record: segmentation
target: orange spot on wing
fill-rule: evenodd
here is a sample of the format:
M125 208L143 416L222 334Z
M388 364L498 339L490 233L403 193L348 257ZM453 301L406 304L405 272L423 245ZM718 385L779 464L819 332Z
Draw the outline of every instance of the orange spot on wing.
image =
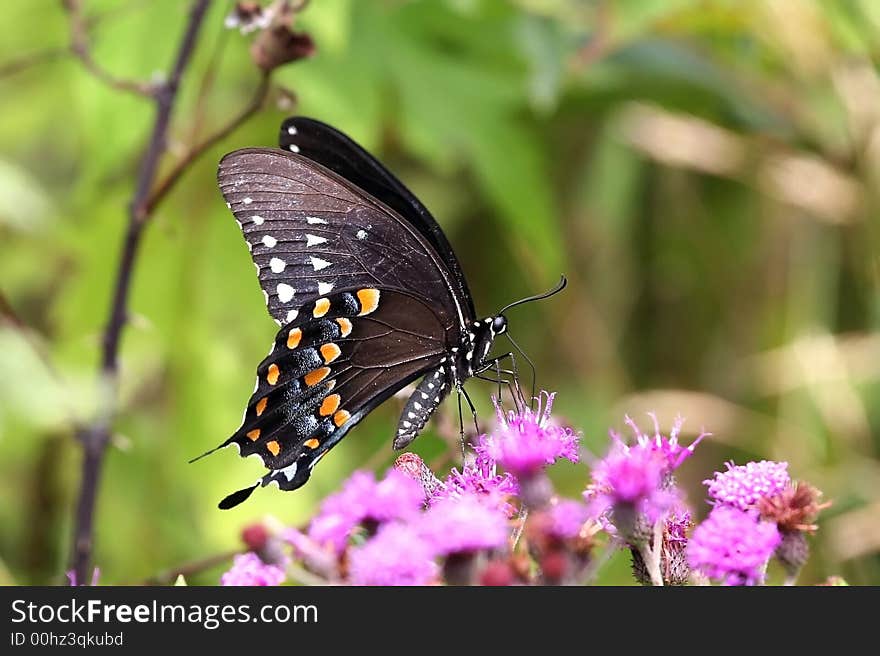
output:
M278 366L274 363L269 366L267 373L267 382L271 385L275 385L279 378L280 374L280 370Z
M328 343L321 346L319 350L325 362L326 363L330 363L339 357L341 353L340 347L334 343Z
M287 342L287 347L290 349L295 349L299 345L302 336L302 332L300 328L294 328L289 331Z
M341 331L341 337L347 337L351 332L352 328L352 324L349 319L340 317L336 319L336 321L340 327Z
M378 289L370 288L366 288L357 291L357 296L361 306L361 310L359 316L367 315L376 310L379 304L380 293Z
M309 447L307 448L313 449L317 448L320 444L319 440L315 439L316 438L312 438L304 442L304 446Z
M349 412L345 410L339 410L334 414L333 419L335 426L339 427L349 420L350 416Z
M255 441L260 438L261 430L259 429L255 429L246 433L246 435L251 441Z
M319 412L321 416L328 416L333 414L339 407L341 399L339 394L331 394L325 398L320 407Z
M328 376L330 372L330 367L321 367L310 372L304 376L305 383L310 387L316 384Z
M313 316L317 318L322 317L329 311L330 307L330 303L329 299L325 298L320 298L315 302L315 306L313 312Z
M266 408L268 403L268 399L264 396L256 405L256 412L257 416L261 416L263 412L264 412Z
M280 451L280 445L277 441L274 440L267 442L266 447L269 452L274 456L278 455Z

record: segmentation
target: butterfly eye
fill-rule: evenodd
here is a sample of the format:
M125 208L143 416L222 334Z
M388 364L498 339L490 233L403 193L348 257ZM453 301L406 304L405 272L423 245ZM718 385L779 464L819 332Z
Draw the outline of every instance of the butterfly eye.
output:
M494 334L500 334L506 331L507 327L507 319L503 316L498 316L493 319L491 327Z

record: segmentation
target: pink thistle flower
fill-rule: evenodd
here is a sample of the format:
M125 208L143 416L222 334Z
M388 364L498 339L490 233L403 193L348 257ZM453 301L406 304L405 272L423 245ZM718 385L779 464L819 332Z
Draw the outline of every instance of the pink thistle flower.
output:
M520 412L504 411L499 402L495 400L498 425L491 434L482 436L475 449L477 454L498 463L516 476L531 476L562 457L574 462L578 462L578 446L579 436L570 428L558 426L550 417L555 394L542 391L535 412L527 407Z
M719 505L714 508L706 519L695 530L687 546L687 561L691 568L712 579L721 581L726 585L755 585L763 582L765 566L782 539L775 523L760 520L756 512L742 510L733 506Z
M376 535L362 546L351 549L349 557L349 573L351 584L367 586L400 586L427 585L435 582L440 568L433 560L434 550L412 525L394 522L381 525Z
M283 568L277 565L264 563L253 551L235 555L232 567L221 576L221 585L226 586L278 586L284 581L286 576Z
M745 465L737 466L731 461L725 463L728 471L715 473L714 478L703 481L708 488L708 494L716 503L728 505L744 510L754 508L762 499L768 499L784 492L792 484L787 469L788 463L763 460L759 462L750 462Z
M510 499L519 495L519 487L515 478L510 473L498 474L495 462L485 454L477 454L474 464L465 464L460 473L456 468L452 469L446 480L435 489L430 501L432 505L440 500L450 498L461 498L468 495L476 495L490 505L503 510L508 517L513 516L516 512L516 508L510 503Z
M319 513L311 522L308 532L309 537L318 544L331 545L339 554L344 550L352 530L368 519L378 523L410 517L418 513L424 503L424 491L420 483L399 470L391 469L385 478L377 483L372 472L358 471L351 475L339 492L329 496L322 502Z
M510 532L506 516L501 510L486 503L475 495L470 494L457 498L442 499L430 507L420 518L417 527L419 533L437 555L476 551L501 547L506 545Z

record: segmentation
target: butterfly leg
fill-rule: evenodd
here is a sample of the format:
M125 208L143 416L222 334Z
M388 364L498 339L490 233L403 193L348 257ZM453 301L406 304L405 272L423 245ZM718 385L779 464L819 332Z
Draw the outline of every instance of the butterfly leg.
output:
M499 384L499 401L501 398L501 384L506 385L515 406L518 412L526 404L519 381L519 373L516 359L513 353L509 352L487 361L483 365L475 374L475 377ZM502 369L500 363L509 358L511 365L511 369ZM495 374L495 378L490 378L484 374L491 369ZM510 379L503 378L510 375Z

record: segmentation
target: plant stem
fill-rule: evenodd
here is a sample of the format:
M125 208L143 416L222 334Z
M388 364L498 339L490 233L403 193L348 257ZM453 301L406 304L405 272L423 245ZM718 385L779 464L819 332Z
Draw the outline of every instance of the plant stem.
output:
M156 177L160 160L166 149L166 140L172 111L181 79L191 59L210 0L194 0L170 75L166 81L155 88L151 94L156 103L156 115L148 145L140 166L135 191L129 206L127 230L124 239L109 316L103 334L100 373L102 392L98 414L92 425L78 431L78 436L83 445L84 452L81 488L75 519L72 565L78 581L86 581L92 558L94 513L103 460L110 438L117 402L118 351L122 331L127 320L127 303L133 271L139 249L142 233L148 214L145 209L147 199Z

